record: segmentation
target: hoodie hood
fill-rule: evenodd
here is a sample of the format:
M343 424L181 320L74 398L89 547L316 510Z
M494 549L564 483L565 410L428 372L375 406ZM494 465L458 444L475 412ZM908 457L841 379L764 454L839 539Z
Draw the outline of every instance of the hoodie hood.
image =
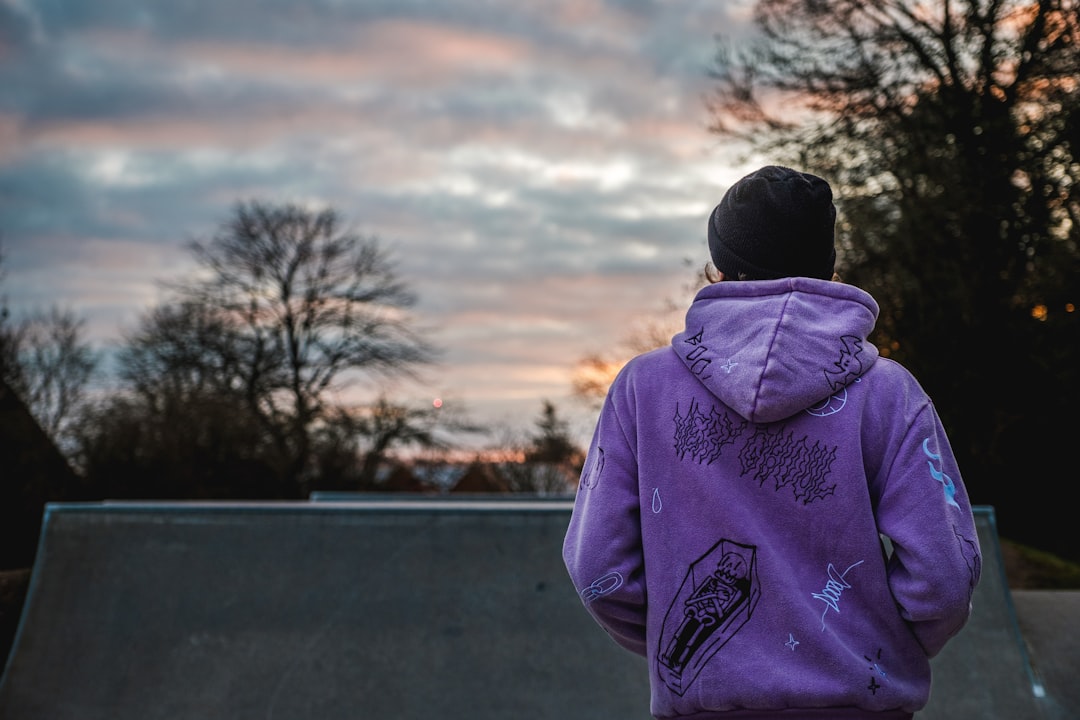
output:
M879 308L872 296L856 287L837 282L800 277L761 281L724 281L707 286L698 292L686 315L686 328L672 338L672 348L707 390L739 415L754 423L767 423L785 419L803 410L828 405L830 398L866 372L878 357L877 348L866 339L875 326Z

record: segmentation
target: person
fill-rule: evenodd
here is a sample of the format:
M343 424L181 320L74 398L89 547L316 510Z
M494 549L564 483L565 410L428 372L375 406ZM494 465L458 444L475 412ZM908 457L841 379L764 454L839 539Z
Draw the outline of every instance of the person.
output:
M967 493L935 405L907 369L880 355L869 338L880 310L871 295L835 277L835 208L829 182L810 174L771 164L745 176L728 189L708 220L709 284L697 292L671 345L636 356L622 368L607 393L584 464L562 550L564 564L585 608L617 644L648 659L652 716L658 718L910 718L930 699L931 660L967 622L981 567L981 550Z

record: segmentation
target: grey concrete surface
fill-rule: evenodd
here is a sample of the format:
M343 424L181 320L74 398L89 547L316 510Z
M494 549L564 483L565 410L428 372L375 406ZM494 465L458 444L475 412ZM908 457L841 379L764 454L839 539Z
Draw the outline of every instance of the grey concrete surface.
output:
M22 622L0 688L0 717L4 720L348 719L365 718L550 718L649 717L644 661L622 652L590 622L567 578L559 550L570 509L566 503L509 503L497 506L459 501L453 504L338 504L49 506Z
M50 504L20 628L0 685L0 720L105 720L414 718L553 718L649 718L645 662L617 647L586 615L565 574L559 552L571 505L564 499L376 499L359 504L337 496L310 503L154 504ZM1078 716L1076 632L1080 593L1010 593L1005 584L992 509L982 508L976 513L984 552L983 579L975 594L973 621L936 660L932 701L916 718L1031 718L1067 720Z
M1045 688L1045 695L1038 702L1046 720L1075 720L1080 717L1080 591L1021 590L1012 592L1012 598L1017 611L1021 632L1029 652L1036 685Z
M1067 720L1077 717L1080 706L1069 708L1060 705L1067 690L1055 675L1053 682L1036 674L1031 659L1032 653L1022 632L1012 594L1007 586L993 508L981 506L974 509L983 560L981 579L972 600L973 610L968 624L932 662L934 675L930 701L924 710L916 714L916 720L954 720L958 718L1000 718L1004 720ZM1057 633L1066 628L1053 626L1065 618L1052 619L1036 613L1024 615L1030 628ZM1063 654L1060 661L1075 663L1079 658ZM1080 619L1079 607L1071 608L1074 623ZM1045 657L1047 664L1059 663L1059 658ZM1038 650L1046 655L1050 648L1043 644ZM1070 673L1080 669L1080 665L1073 664Z

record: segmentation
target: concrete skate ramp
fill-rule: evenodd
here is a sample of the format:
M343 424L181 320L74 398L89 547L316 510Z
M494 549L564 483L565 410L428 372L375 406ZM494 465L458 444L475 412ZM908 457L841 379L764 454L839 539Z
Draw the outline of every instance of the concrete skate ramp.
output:
M645 661L620 650L586 615L561 562L561 546L570 510L568 503L378 503L367 504L311 503L260 505L49 505L21 627L0 688L0 719L9 720L341 719L372 718L649 718Z
M1047 720L1074 716L1047 714L1049 702L1044 685L1034 674L1006 581L993 508L986 506L978 506L973 509L982 553L981 579L972 599L973 611L967 626L932 660L933 678L930 703L916 716L917 720L944 720L994 718L1014 720Z
M476 719L649 718L646 662L617 647L588 617L567 578L559 552L571 509L569 500L381 499L365 502L336 497L309 503L237 504L60 504L47 506L42 537L19 632L0 687L0 718L7 720L176 720L180 718L353 719L358 717ZM1005 582L992 509L975 510L985 560L971 622L934 662L935 681L930 704L916 719L994 718L1060 720L1077 717L1075 708L1062 707L1059 689L1075 683L1077 666L1061 668L1053 654L1032 653L1048 673L1035 674ZM1076 602L1062 615L1052 597L1038 596L1026 605L1040 608L1033 633L1074 649L1060 638L1076 626Z

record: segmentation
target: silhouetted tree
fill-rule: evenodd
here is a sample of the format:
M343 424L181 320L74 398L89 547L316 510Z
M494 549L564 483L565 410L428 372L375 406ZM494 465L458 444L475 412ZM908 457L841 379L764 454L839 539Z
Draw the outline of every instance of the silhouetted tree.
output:
M316 459L319 467L317 490L385 490L380 471L400 465L404 460L393 455L394 451L423 450L439 452L451 449L455 434L480 433L483 428L469 420L465 415L434 406L410 407L393 402L385 396L380 396L372 404L350 407L339 407L321 425L315 435Z
M536 431L528 438L521 452L521 461L501 462L495 468L504 479L510 491L545 494L571 492L580 473L584 459L584 453L572 440L568 424L558 416L557 409L551 401L545 400L542 405L542 411L535 424Z
M620 354L616 356L595 352L587 355L576 362L571 380L573 393L576 398L582 401L592 410L599 411L605 400L609 387L630 356Z
M830 178L838 195L841 276L875 294L883 310L874 339L882 354L904 361L928 388L951 435L974 501L998 505L1002 533L1015 533L1058 552L1075 547L1058 522L1046 522L1045 503L1017 484L1018 476L1052 477L1052 468L1070 465L1068 430L1057 420L1080 401L1077 367L1080 318L1073 309L1080 282L1080 124L1077 119L1080 90L1080 8L1075 0L1012 1L970 0L934 4L902 0L868 3L851 0L759 0L754 9L759 41L739 48L721 38L713 74L717 82L712 107L716 133L748 143L750 156L795 165Z
M53 306L47 310L37 310L18 318L12 316L5 301L0 304L0 376L27 406L37 422L58 448L67 455L71 454L71 422L86 399L89 387L98 366L99 357L85 338L85 322L72 311ZM5 275L0 266L0 280Z
M270 371L265 365L256 370L244 355L246 345L232 318L218 307L182 300L147 311L136 330L128 334L116 357L120 388L88 408L80 419L77 438L78 460L90 488L102 496L156 498L293 497L299 493L276 463L275 447L248 398L264 388L258 380Z
M245 345L249 377L258 379L259 391L250 396L251 405L274 438L287 474L307 490L312 425L326 414L329 391L340 389L357 370L373 375L401 375L432 358L433 349L416 334L406 311L415 301L375 239L341 231L339 215L332 210L313 212L294 205L273 206L253 202L238 205L232 217L210 241L191 245L196 257L211 278L187 287L184 294L228 313Z
M536 431L531 440L531 445L525 453L525 462L556 463L575 462L581 450L571 440L568 423L559 417L555 406L550 400L544 400L540 417L535 421Z
M158 406L136 393L123 391L112 394L87 408L77 425L78 464L83 470L88 490L97 498L181 499L257 499L300 498L295 485L285 481L267 450L268 441L258 422L240 404L206 391L186 396L182 402L169 401Z
M11 568L28 568L32 565L39 539L45 504L49 502L82 499L79 479L57 444L66 434L68 420L78 406L90 368L83 368L78 361L91 362L89 350L80 339L81 326L71 314L54 311L18 321L12 319L5 296L0 295L0 570ZM4 257L0 252L0 281L5 277ZM27 397L34 397L39 418L28 404ZM43 419L51 424L50 432L43 427ZM53 324L61 317L63 324Z
M78 478L50 438L41 428L23 401L0 376L0 495L0 570L12 568L28 568L32 565L39 539L45 504L49 502L81 499Z
M638 319L615 346L605 351L589 353L576 362L571 379L572 391L575 397L592 409L599 411L612 381L628 360L638 354L669 345L673 336L683 329L686 311L695 294L708 283L704 273L707 257L704 253L701 257L683 260L686 266L693 269L693 276L683 287L679 297L665 299L655 313Z
M344 230L334 210L312 211L297 206L239 203L231 216L209 240L193 242L190 246L202 270L189 281L173 285L171 299L146 315L117 358L127 394L98 409L98 427L133 425L130 436L147 443L138 450L157 463L184 465L182 453L195 452L206 467L194 468L206 478L203 492L224 493L226 472L266 473L267 491L289 497L307 495L320 464L326 469L342 458L315 460L316 452L339 452L342 409L337 394L355 382L407 376L435 357L435 349L419 336L408 310L415 301L377 241ZM97 437L91 430L84 439L84 456L108 468L116 440ZM237 451L229 456L227 443L221 446L202 427L214 427Z

